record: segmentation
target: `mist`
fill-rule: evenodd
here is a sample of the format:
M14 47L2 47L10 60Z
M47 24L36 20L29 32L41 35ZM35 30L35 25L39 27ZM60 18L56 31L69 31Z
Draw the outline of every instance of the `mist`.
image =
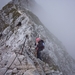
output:
M75 0L68 0L70 1L66 0L34 0L42 7L37 9L39 9L39 11L36 11L36 13L39 18L42 22L48 29L48 30L54 34L63 44L66 48L68 53L75 59L74 56L75 58Z
M1 11L2 7L6 5L7 3L11 1L12 0L0 0L0 9Z

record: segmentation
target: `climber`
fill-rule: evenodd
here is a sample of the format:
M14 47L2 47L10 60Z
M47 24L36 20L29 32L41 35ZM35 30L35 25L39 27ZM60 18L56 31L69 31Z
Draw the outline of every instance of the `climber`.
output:
M45 45L43 40L39 38L36 38L36 44L35 42L36 48L34 48L38 51L36 53L37 55L36 54L37 58L41 59L41 52L44 48L44 44Z

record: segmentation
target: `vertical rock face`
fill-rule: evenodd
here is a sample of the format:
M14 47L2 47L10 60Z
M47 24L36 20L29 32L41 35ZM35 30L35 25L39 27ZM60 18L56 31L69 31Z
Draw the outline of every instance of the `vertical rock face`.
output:
M1 33L0 40L0 75L75 75L75 60L73 60L66 51L65 47L62 44L57 38L48 31L40 21L33 13L28 10L27 10L26 6L24 7L24 3L28 4L25 2L32 3L30 2L34 3L34 1L32 0L13 0L5 6L3 8L0 12L0 16L1 16L0 20L1 24L0 25L0 29L2 29L0 35ZM42 60L36 58L35 41L36 37L37 37L40 36L45 42L45 48L41 53ZM22 9L23 6L24 8ZM19 8L20 6L21 8ZM19 24L21 25L18 25Z

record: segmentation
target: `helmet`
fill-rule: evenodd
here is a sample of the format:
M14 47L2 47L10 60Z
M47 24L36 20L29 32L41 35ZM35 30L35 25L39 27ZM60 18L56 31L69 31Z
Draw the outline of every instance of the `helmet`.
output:
M36 38L36 42L39 42L40 40L40 38Z

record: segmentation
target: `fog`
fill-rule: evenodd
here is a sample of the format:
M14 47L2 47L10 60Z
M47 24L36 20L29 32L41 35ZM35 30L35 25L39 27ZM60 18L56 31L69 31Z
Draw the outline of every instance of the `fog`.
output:
M11 1L12 0L0 0L0 9L1 11L2 7L6 5L7 3Z
M51 32L61 41L66 48L69 54L74 58L75 56L75 0L36 0L36 1L43 9L43 10L39 8L40 10L37 12L36 13L39 18L50 31ZM44 9L45 11L46 12L43 11Z

